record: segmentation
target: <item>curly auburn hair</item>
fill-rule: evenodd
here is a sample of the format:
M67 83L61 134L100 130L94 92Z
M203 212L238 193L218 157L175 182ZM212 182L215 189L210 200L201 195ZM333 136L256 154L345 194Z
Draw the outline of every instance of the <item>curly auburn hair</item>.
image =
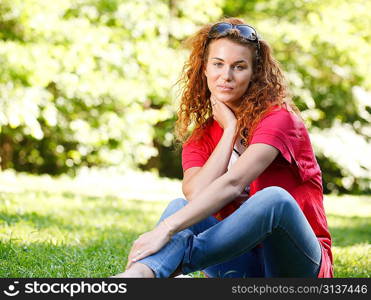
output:
M178 140L182 143L186 142L190 138L199 139L202 135L202 129L206 128L213 120L211 102L206 100L210 98L211 94L207 84L207 79L203 71L207 62L210 40L215 39L226 38L243 45L249 47L253 54L253 75L249 85L241 100L242 100L237 112L237 131L242 139L242 144L247 145L256 126L263 116L266 113L275 105L283 106L286 102L298 115L299 111L288 96L287 90L283 74L278 62L272 56L270 46L263 40L259 39L260 49L258 53L256 45L240 36L238 29L231 29L225 34L211 38L207 37L210 30L215 23L205 25L192 36L185 41L186 46L191 47L191 52L188 60L185 64L180 78L178 82L182 84L182 90L181 101L175 128L175 133ZM236 18L224 18L219 22L227 22L235 25L240 24L246 24L242 19ZM189 128L192 124L195 126L192 135L189 134Z

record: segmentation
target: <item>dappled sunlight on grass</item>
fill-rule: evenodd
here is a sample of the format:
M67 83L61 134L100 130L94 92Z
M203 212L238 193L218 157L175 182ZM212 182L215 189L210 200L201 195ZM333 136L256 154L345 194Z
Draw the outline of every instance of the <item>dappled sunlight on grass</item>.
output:
M152 183L147 185L148 174L138 181L135 186L143 185L137 191L143 191L154 186L158 189L154 200L143 197L130 197L121 190L116 193L91 189L90 193L72 188L76 184L69 178L71 190L66 188L64 179L53 179L45 186L36 182L40 179L31 175L27 183L27 176L22 175L22 184L19 190L0 188L0 277L96 277L109 276L123 271L129 251L134 240L142 233L152 229L167 205L181 191L179 182L171 185L167 179L151 178ZM370 226L371 197L346 196L326 196L324 203L333 240L333 250L335 266L335 277L369 277L371 265ZM204 277L200 272L194 272L193 277ZM98 187L103 190L108 182ZM169 189L165 192L161 193L168 185ZM175 187L180 188L175 192Z
M333 246L334 265L334 269L335 277L370 277L371 255L371 247L370 243L362 243L351 246L339 247Z
M345 195L343 196L326 196L324 203L330 230L333 241L333 245L338 247L349 246L358 244L371 243L371 235L370 231L371 225L371 197L362 196L355 196Z
M181 189L181 184L179 180L163 178L159 179L158 175L148 172L138 172L129 170L120 172L116 170L107 169L103 170L88 169L82 168L74 179L65 174L56 178L46 175L39 176L20 173L16 173L11 170L7 170L0 172L0 191L11 193L20 193L29 191L53 193L60 193L67 197L77 198L77 195L97 197L98 200L106 196L110 196L125 199L137 199L151 201L167 201L182 196Z
M343 195L339 196L333 195L325 195L324 200L325 211L334 215L349 216L364 216L370 218L371 216L371 195L367 196L351 195Z
M0 214L0 223L2 227L0 235L3 239L10 238L15 242L20 240L28 243L37 242L41 240L56 243L57 241L73 245L88 242L93 239L98 239L105 232L129 231L136 235L150 229L155 223L166 203L161 203L133 200L128 200L112 197L104 197L100 199L93 197L84 197L80 195L67 195L37 192L37 200L33 192L19 194L9 193L1 193L0 198L0 203L2 207Z
M351 217L328 214L328 222L330 225L330 229L333 239L333 246L346 246L361 243L370 243L371 241L370 233L371 223L371 218L351 216Z
M109 276L123 270L127 254L134 240L142 233L151 229L155 224L161 212L166 206L166 201L147 201L131 199L126 199L114 196L84 196L78 193L59 191L29 191L16 192L0 192L0 277L90 277Z
M371 267L371 235L370 231L371 225L371 197L364 196L346 195L341 196L327 195L324 202L328 220L329 227L333 241L333 247L334 267L335 277L370 277Z

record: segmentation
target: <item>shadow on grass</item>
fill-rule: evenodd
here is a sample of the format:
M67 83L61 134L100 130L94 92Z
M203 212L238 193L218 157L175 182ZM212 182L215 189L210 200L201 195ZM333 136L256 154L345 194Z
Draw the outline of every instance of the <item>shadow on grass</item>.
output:
M107 238L113 234L124 231L129 227L131 236L135 237L147 230L150 230L155 224L160 215L150 206L146 202L131 200L129 204L124 203L115 208L108 202L103 201L99 204L94 205L93 207L87 208L83 206L71 209L66 208L66 212L62 215L49 214L34 212L25 212L18 214L16 212L0 211L0 226L7 225L17 230L17 226L27 226L35 229L35 235L38 236L40 241L46 239L42 232L38 233L38 230L45 230L52 229L52 233L55 228L65 234L77 235L84 240L91 238L96 238L103 235ZM23 238L16 238L17 241L25 242L29 239L28 235ZM8 239L3 237L2 242ZM13 238L9 235L9 239Z
M57 227L62 230L73 231L85 230L91 228L95 228L94 224L84 224L84 222L80 222L80 224L68 223L68 221L61 217L55 217L54 215L46 214L40 214L33 212L18 214L0 212L0 220L11 226L15 226L19 223L24 222L29 223L33 227L37 229L43 229L53 227ZM140 209L122 209L121 214L122 212L123 219L126 217L130 217L140 215L140 221L142 222L151 223L149 216L144 215ZM108 213L114 211L108 208L97 208L101 212L106 212ZM92 211L92 219L94 216L94 211ZM115 209L116 214L118 209ZM83 217L86 218L86 215ZM78 210L77 213L78 216Z
M35 212L21 213L22 214L9 213L0 211L0 218L1 220L9 225L13 225L22 221L25 221L34 224L35 227L39 228L43 228L51 226L56 224L59 226L62 224L58 221L58 219L51 215L42 215Z
M329 220L329 228L332 238L333 242L333 246L337 246L341 247L350 246L357 244L364 243L371 243L371 236L370 232L371 224L371 218L367 217L351 216L344 216L329 214L327 216Z

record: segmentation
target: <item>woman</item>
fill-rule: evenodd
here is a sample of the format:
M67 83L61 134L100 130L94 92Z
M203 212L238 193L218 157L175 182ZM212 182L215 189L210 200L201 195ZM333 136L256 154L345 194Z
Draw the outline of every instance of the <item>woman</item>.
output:
M209 277L333 277L331 243L323 203L321 172L315 158L307 131L304 126L297 109L287 96L282 73L278 64L273 58L268 44L259 38L255 29L236 18L228 18L218 23L202 27L190 40L192 51L183 73L184 89L177 122L177 133L183 142L182 163L184 171L183 190L186 199L176 199L171 201L153 230L143 234L135 241L128 257L127 270L116 277L169 277L201 270ZM185 142L188 128L192 123L197 127Z

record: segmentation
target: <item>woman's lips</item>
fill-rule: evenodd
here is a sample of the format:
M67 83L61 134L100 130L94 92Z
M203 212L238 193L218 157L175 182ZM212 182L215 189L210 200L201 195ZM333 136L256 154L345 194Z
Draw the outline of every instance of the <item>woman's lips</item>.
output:
M216 86L222 91L230 91L234 89L232 87L224 86Z

